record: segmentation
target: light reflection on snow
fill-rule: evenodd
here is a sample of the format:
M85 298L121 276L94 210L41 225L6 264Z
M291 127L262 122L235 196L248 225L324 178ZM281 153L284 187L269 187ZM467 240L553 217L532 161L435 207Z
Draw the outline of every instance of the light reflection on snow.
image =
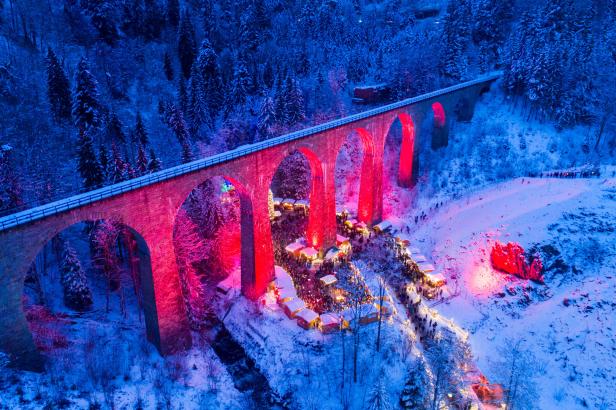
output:
M493 269L485 263L485 264L474 267L470 273L468 283L469 289L475 296L489 296L502 289L505 283L505 279L503 275Z

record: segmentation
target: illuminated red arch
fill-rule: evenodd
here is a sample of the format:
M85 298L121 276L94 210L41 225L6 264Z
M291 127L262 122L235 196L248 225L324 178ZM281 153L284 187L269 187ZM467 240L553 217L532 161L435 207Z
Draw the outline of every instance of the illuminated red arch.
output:
M305 237L308 244L316 249L320 249L323 243L325 232L325 217L326 204L324 203L325 197L325 193L322 161L312 150L306 147L300 147L295 150L302 154L308 161L311 173L311 187L309 196L310 210L309 208L308 221ZM335 197L330 200L336 201ZM284 161L285 157L278 166Z
M224 175L214 175L205 179L198 184L195 189L213 178L220 177L232 185L239 199L240 205L240 249L241 271L241 290L244 295L250 296L256 284L257 278L257 273L261 267L255 266L257 260L254 242L254 217L252 200L249 193L243 184L233 177Z
M442 128L445 126L446 122L446 118L445 111L441 103L440 102L436 102L432 104L432 108L434 115L434 126L438 128Z
M410 115L406 113L402 113L398 117L401 123L402 129L402 139L400 151L398 178L398 184L403 187L411 187L413 184L413 168L414 152L415 130L414 124Z
M362 163L361 167L360 184L357 211L357 217L359 221L369 224L371 224L373 218L375 181L373 176L374 164L374 143L372 135L365 128L359 128L354 130L359 137L362 145L363 153Z

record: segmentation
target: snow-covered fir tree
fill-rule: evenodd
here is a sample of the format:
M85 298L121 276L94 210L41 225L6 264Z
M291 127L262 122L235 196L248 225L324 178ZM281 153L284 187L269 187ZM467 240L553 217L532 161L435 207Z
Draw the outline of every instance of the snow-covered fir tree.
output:
M68 242L65 242L62 256L61 269L61 280L63 291L65 305L70 308L77 311L84 311L90 308L93 302L91 290L88 285L85 273L75 251Z
M83 184L86 189L92 189L100 186L104 180L102 171L94 150L92 138L90 136L88 130L82 129L79 133L78 158L78 170L82 178Z
M46 59L47 71L47 93L52 113L54 117L57 121L66 120L70 120L71 116L71 100L70 87L68 79L63 68L55 54L49 47Z
M196 49L195 31L191 20L186 10L182 14L179 25L178 34L178 53L181 67L184 78L188 79L190 76L193 63L195 60L197 50Z
M99 128L102 123L102 118L101 105L99 101L98 87L98 83L93 75L90 71L88 61L85 57L82 57L78 65L75 80L75 89L73 94L72 115L76 126L80 129Z

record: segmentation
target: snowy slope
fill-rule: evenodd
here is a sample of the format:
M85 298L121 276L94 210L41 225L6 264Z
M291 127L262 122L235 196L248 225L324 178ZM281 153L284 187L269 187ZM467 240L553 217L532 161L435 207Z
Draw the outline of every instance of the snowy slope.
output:
M537 404L540 409L563 408L615 408L616 402L613 387L616 383L616 343L615 338L616 278L616 192L613 179L530 179L520 178L477 192L445 206L433 215L410 236L414 243L432 259L448 278L450 289L459 291L459 296L436 308L471 332L471 343L480 369L495 382L507 382L497 379L495 362L499 361L499 350L518 340L523 340L523 348L532 351L538 360L537 382L540 392ZM492 269L489 262L490 245L496 238L502 242L515 241L527 249L539 244L547 270L545 286L506 277Z

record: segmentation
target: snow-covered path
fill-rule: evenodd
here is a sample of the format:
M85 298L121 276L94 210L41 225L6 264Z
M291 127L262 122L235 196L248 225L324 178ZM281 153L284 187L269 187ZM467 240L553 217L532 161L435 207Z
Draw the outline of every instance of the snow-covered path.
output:
M409 238L445 272L451 287L459 289L460 295L449 302L438 306L439 311L470 331L472 347L480 367L489 377L496 378L493 364L498 358L498 351L514 341L524 339L524 348L532 350L546 370L537 379L540 391L537 404L540 409L561 408L616 408L616 397L612 388L616 383L616 233L616 193L613 182L600 179L525 179L519 178L475 193L445 206L411 234ZM559 254L547 262L546 285L542 286L511 279L492 270L489 261L490 244L495 240L518 242L524 247L552 245Z

